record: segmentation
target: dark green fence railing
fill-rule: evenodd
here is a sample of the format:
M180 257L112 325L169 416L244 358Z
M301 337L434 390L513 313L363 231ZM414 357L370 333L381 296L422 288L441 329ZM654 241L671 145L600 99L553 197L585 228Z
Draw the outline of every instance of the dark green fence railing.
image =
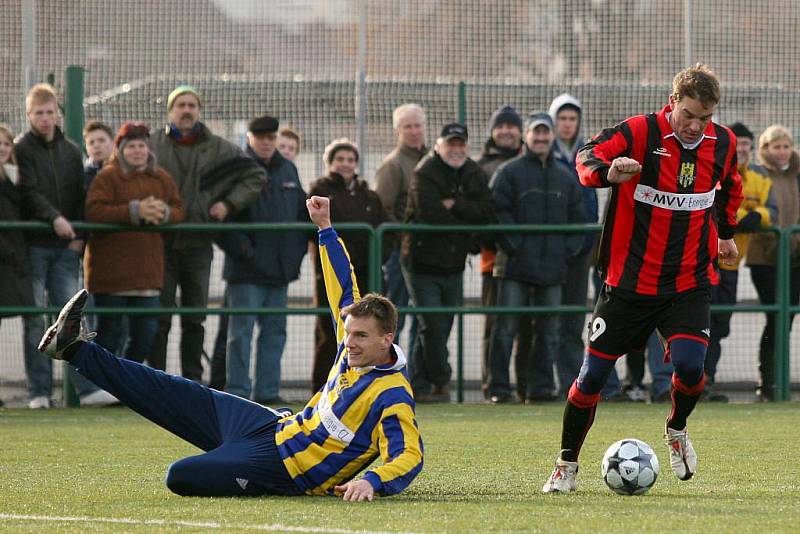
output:
M777 400L790 400L790 328L792 315L800 311L800 306L792 306L789 299L790 268L790 235L800 232L800 225L784 229L764 229L778 236L778 257L776 302L772 304L746 305L715 305L711 307L712 313L725 312L759 312L776 314L776 342L775 359ZM370 238L368 252L370 261L368 290L378 292L382 291L382 260L385 234L398 234L411 232L440 233L459 231L474 233L598 233L602 227L596 224L574 225L490 225L482 226L460 225L440 226L430 225L383 224L376 228L363 223L336 223L335 228L339 230L366 232ZM400 313L457 314L457 339L456 372L457 400L462 403L464 382L463 315L486 314L525 314L532 315L555 314L584 314L593 311L590 306L556 306L508 307L465 306L461 307L399 307ZM291 307L287 308L96 308L86 311L95 314L162 315L166 314L187 315L209 314L214 315L278 314L289 315L315 315L328 313L328 308ZM185 232L194 233L202 232L213 233L236 231L308 231L310 239L317 227L308 223L188 223L153 227L136 227L133 231ZM0 231L51 232L51 226L45 223L24 221L14 222L0 222ZM132 227L125 225L74 223L74 228L80 232L132 232ZM0 306L0 315L29 315L43 313L56 313L59 309L16 306Z

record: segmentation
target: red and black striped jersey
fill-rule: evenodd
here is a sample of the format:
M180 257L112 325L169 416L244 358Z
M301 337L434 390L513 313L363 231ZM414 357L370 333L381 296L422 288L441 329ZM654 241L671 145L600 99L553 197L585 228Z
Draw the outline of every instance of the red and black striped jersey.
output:
M736 213L742 198L742 186L736 163L736 138L728 128L711 122L694 148L685 148L677 138L668 121L669 105L657 113L632 117L611 128L603 130L579 151L576 165L582 185L593 187L611 187L597 263L608 285L647 295L669 295L718 282L712 263L718 253L717 238L728 239L733 237L736 226ZM634 159L642 164L642 171L627 182L617 185L608 183L607 176L611 161L622 156Z

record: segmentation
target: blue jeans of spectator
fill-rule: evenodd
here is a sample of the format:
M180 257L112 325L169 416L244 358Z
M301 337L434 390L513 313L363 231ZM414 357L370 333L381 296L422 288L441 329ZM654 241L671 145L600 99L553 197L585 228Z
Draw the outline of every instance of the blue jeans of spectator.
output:
M454 319L454 314L417 314L418 331L413 352L414 363L411 370L411 385L416 395L431 393L432 386L440 388L448 386L451 378L452 369L449 363L449 351L447 345ZM439 275L415 272L408 270L404 270L410 296L415 305L421 307L457 307L463 305L463 272Z
M287 319L285 315L233 315L229 317L225 392L248 399L252 396L258 402L268 401L278 397L280 383L281 359L287 338L286 329ZM228 283L228 293L231 307L256 308L286 308L288 299L288 286L274 286L262 284L236 283ZM259 331L256 347L255 385L251 387L250 372L251 345L254 328L258 322Z
M391 254L389 258L383 266L383 271L386 290L386 296L398 307L406 307L409 303L409 293L403 275L400 263L400 249L396 248ZM413 313L410 317L409 335L406 356L410 364L413 359L413 349L417 335L418 328L416 317ZM396 337L398 338L405 325L406 314L400 314L398 318L398 323ZM395 341L399 343L399 338Z
M535 317L534 340L528 360L527 396L534 396L552 393L553 385L553 360L558 349L559 337L559 316L554 315L539 315ZM489 395L512 396L509 376L509 366L513 345L519 326L519 315L496 315L495 327L490 339ZM513 307L530 305L539 306L555 306L561 303L562 289L560 285L542 286L505 278L498 280L498 307L506 306Z
M158 328L158 317L154 315L123 315L119 314L107 315L102 314L97 316L97 326L98 334L95 341L111 352L115 352L121 347L125 347L124 358L141 363L151 357L154 339ZM106 294L95 294L94 299L98 308L156 308L160 306L159 296L122 296ZM128 336L129 340L122 337Z
M37 307L43 307L48 304L60 308L78 291L78 285L80 269L80 254L66 247L61 248L32 246L29 250L32 279L34 302ZM49 397L52 392L52 360L40 352L37 348L45 329L45 319L43 315L28 315L23 319L25 340L24 360L30 398L41 396ZM66 370L78 395L83 396L98 390L97 386L77 373L67 365Z

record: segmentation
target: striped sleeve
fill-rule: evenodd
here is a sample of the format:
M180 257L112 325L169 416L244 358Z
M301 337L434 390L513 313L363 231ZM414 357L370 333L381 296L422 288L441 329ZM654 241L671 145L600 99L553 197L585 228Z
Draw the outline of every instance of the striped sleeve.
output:
M366 472L363 477L372 485L376 493L391 495L402 492L413 480L423 468L423 449L422 442L411 405L406 403L399 403L386 408L383 413L377 429L378 435L378 445L383 464Z
M576 157L576 168L582 185L589 187L599 188L608 187L612 185L606 178L612 161L618 157L630 154L633 144L633 134L631 130L633 122L638 116L610 128L604 129L579 150Z
M737 212L743 199L742 190L742 181L737 168L736 145L736 137L728 130L727 132L731 140L727 165L728 172L721 181L719 194L715 196L715 206L717 217L719 238L725 240L733 238L737 224Z
M341 344L344 336L344 322L341 316L341 309L361 299L354 272L347 251L343 242L332 227L330 227L319 231L319 254L327 296L336 330L337 344Z

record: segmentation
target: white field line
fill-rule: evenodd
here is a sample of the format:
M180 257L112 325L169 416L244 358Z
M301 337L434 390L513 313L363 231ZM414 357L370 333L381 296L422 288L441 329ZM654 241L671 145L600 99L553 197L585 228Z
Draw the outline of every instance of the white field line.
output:
M224 523L213 521L198 521L151 519L112 518L81 516L54 516L0 513L0 521L25 521L51 523L93 523L139 525L168 526L178 526L217 529L231 529L315 533L347 534L355 532L366 534L392 534L388 532L359 530L335 528L294 526L279 524L246 524Z

